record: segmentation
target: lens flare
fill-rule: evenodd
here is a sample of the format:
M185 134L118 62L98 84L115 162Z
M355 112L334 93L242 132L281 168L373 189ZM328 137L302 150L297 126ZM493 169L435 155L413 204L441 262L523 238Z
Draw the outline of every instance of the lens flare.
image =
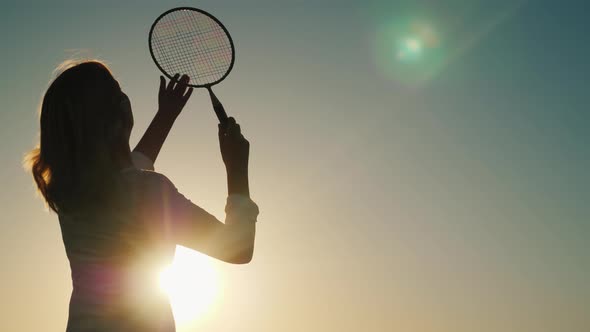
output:
M406 47L408 50L414 53L418 53L421 51L422 47L420 41L419 41L416 39L409 39L405 41Z
M441 37L432 24L425 20L407 17L403 18L398 17L387 20L378 27L374 39L374 49L375 61L380 74L408 86L418 86L429 80L437 71L443 59Z
M408 38L402 41L401 46L399 46L398 59L401 60L415 60L419 58L422 52L422 45L421 41L415 38Z

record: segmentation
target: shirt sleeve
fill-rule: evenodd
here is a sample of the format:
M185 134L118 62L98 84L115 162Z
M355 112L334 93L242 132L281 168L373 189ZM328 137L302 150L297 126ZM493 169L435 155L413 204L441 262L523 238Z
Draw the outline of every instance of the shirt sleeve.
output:
M239 194L233 194L228 196L225 207L226 217L225 224L231 224L243 222L257 222L257 217L259 213L259 209L256 203L255 203L247 196Z
M259 212L258 206L247 196L235 194L227 197L225 209L226 214L225 223L222 222L202 208L195 204L180 193L171 181L163 175L156 173L151 173L158 177L159 187L157 201L154 205L160 206L161 217L164 224L164 229L167 236L176 239L188 237L195 238L189 234L202 234L206 237L206 233L224 232L220 230L226 225L232 225L238 223L256 223Z
M146 156L142 153L137 151L133 151L132 153L131 151L131 156L132 162L135 168L140 169L154 171L154 163Z

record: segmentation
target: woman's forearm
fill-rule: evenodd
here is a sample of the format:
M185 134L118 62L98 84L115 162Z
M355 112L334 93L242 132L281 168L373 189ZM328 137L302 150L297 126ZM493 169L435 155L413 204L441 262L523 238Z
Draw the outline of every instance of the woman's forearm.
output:
M236 194L240 194L248 197L250 196L249 189L248 172L247 167L246 169L236 170L227 169L227 177L228 191L228 195Z
M168 112L164 112L159 110L154 117L146 131L138 143L134 150L143 154L153 162L155 162L158 155L171 129L176 117Z
M247 264L252 260L255 242L256 223L244 222L232 225L226 225L231 233L232 245L227 247L228 252L226 261L235 264Z
M160 84L158 96L158 102L159 108L154 118L134 150L143 154L151 160L155 162L163 144L174 122L186 104L192 93L193 89L188 87L189 78L186 74L179 78L178 74L166 84L165 77L160 76Z

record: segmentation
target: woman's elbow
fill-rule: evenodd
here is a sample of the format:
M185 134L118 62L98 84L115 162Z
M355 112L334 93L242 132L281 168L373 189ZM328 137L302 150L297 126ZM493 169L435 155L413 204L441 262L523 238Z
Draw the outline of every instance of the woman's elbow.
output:
M243 264L247 264L251 262L253 258L253 246L247 249L243 250L241 250L238 254L230 256L229 258L226 262L234 264L238 264L242 265Z
M234 243L231 258L228 262L234 264L245 264L250 263L253 257L255 238L255 227L251 227L254 225L249 225L245 228L241 228L236 232L237 236L236 240Z
M252 256L249 257L241 258L237 260L232 261L231 263L235 265L244 265L250 263L252 259Z

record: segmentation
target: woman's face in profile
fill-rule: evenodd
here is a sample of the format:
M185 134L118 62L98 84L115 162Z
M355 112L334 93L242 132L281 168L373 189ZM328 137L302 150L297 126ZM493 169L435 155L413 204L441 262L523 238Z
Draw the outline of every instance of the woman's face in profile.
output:
M131 105L130 101L128 97L125 93L121 91L119 106L119 110L122 114L123 126L123 130L125 130L124 137L129 138L133 127L134 122Z

